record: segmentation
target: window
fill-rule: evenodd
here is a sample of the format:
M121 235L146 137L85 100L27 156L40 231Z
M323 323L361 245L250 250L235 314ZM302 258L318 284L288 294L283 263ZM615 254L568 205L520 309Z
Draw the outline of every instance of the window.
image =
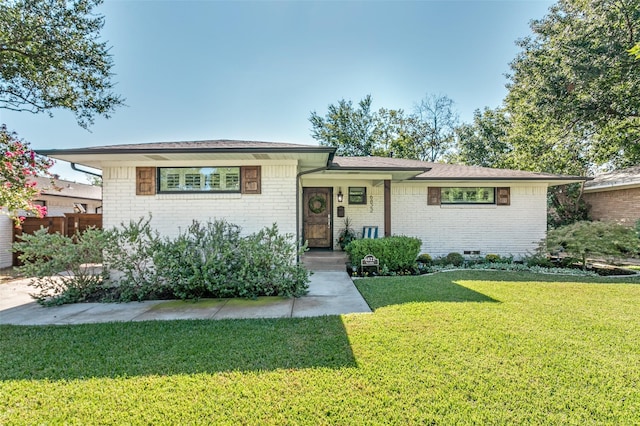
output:
M159 192L240 192L240 167L175 167L173 168L159 168L158 176L159 184Z
M446 187L441 189L441 195L440 200L441 204L495 204L495 189L492 187Z
M510 205L510 187L505 187L429 187L428 192L427 205L444 205L467 204L479 204L505 206Z
M367 205L366 192L366 187L349 187L348 200L349 204Z

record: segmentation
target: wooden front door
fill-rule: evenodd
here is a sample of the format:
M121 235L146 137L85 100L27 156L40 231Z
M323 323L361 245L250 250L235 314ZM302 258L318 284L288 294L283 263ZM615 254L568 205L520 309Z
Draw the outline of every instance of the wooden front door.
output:
M310 248L332 248L332 188L303 188L303 213L304 237L307 241Z

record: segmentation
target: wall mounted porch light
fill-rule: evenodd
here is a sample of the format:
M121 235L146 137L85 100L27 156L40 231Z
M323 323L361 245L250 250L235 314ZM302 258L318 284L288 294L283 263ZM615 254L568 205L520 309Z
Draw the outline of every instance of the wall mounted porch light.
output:
M338 192L337 196L337 200L339 203L343 202L343 194L340 186Z

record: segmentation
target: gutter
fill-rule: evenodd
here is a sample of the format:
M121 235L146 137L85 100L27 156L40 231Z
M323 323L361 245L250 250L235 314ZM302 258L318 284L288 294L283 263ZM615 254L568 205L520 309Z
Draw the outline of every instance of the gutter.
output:
M76 164L76 163L71 162L70 164L72 169L76 171L84 173L101 178L102 180L102 176L103 175L99 174L85 170L79 169Z

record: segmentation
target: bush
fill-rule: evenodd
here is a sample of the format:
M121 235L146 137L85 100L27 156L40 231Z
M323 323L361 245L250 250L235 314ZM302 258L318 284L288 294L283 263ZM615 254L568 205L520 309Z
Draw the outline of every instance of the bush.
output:
M587 257L598 256L612 257L637 256L640 250L640 241L634 229L612 222L594 222L582 221L548 231L546 241L546 249L550 252L563 252L572 257L580 259L582 266L586 268Z
M501 258L499 255L495 254L487 254L485 257L485 262L490 263L497 263L501 262Z
M301 254L305 248L298 250L292 235L280 235L276 224L243 238L240 227L221 220L204 224L195 221L188 229L174 240L167 239L160 245L154 259L158 273L165 282L169 283L174 295L182 299L196 299L204 297L238 297L253 298L272 295L291 297L297 297L305 294L308 287L309 273L301 266L295 264L296 255Z
M422 253L424 254L420 254L417 259L417 262L421 263L426 266L427 266L431 265L433 261L432 257L428 254L426 253Z
M109 245L105 251L105 262L113 272L112 279L118 284L112 288L113 297L117 300L123 302L165 298L174 296L168 285L159 274L155 266L155 256L161 253L161 239L158 233L151 228L150 223L151 218L141 218L137 222L131 221L127 224L122 223L120 227L111 231L113 244Z
M20 236L22 241L13 244L13 251L20 253L19 258L24 265L18 268L21 275L33 278L30 285L36 288L37 292L31 295L42 305L56 305L94 300L104 293L103 277L109 272L99 265L103 259L102 255L104 248L110 245L111 238L110 234L90 227L82 233L69 237L59 233L49 234L47 229L42 228L31 235L24 234Z
M445 264L449 264L454 266L459 267L463 265L465 260L462 254L456 252L452 252L446 255L444 259Z
M352 265L360 265L360 261L367 255L371 254L379 260L381 270L386 270L392 272L414 269L416 266L416 260L421 246L421 242L418 238L403 236L393 236L376 239L361 239L351 242L346 248L350 261Z
M50 235L44 230L23 237L24 241L15 245L15 250L23 252L20 257L25 264L20 270L24 275L35 277L34 284L41 292L35 296L42 304L58 304L85 301L124 301L166 298L197 299L203 297L240 297L253 298L265 295L296 297L305 294L308 287L309 272L294 261L307 247L298 248L292 234L280 234L275 224L246 237L242 237L238 226L222 221L203 224L195 222L175 239L162 238L150 227L150 219L143 219L110 231L89 230L72 238L56 234ZM94 274L94 266L86 263L101 263L104 252L103 274Z

